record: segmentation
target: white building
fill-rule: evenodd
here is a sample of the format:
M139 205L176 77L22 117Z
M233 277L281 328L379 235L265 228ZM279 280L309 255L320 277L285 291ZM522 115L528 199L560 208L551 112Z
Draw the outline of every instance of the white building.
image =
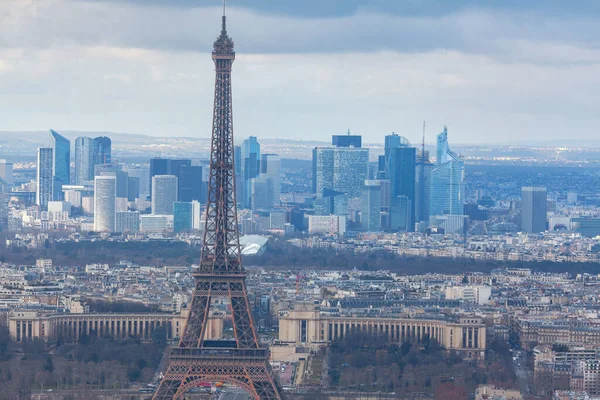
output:
M168 231L170 224L172 227L172 223L173 215L140 215L140 231L146 233L163 233ZM153 190L154 192L154 185Z
M455 300L459 299L475 303L482 305L491 304L491 287L481 285L483 286L457 286L447 287L445 293L446 299Z
M346 233L346 216L331 215L327 216L319 216L309 215L308 218L308 230L309 234L328 234L342 236Z
M95 192L94 199L94 231L99 232L115 232L115 217L116 195L116 176L96 176L94 182Z

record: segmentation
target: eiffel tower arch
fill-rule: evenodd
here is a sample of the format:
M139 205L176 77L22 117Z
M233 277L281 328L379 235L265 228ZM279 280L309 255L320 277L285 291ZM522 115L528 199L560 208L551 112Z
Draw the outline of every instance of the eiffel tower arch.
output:
M221 35L215 41L212 55L216 71L208 198L206 208L206 221L200 266L193 274L195 285L186 326L178 346L169 350L168 366L153 399L158 400L182 399L185 392L203 382L225 382L244 388L254 399L282 399L282 392L269 364L269 349L260 345L252 319L246 289L246 274L241 262L235 191L234 154L231 89L231 69L235 56L233 40L228 36L226 29L226 18L223 14ZM231 305L235 340L204 340L211 302L215 297L228 298Z

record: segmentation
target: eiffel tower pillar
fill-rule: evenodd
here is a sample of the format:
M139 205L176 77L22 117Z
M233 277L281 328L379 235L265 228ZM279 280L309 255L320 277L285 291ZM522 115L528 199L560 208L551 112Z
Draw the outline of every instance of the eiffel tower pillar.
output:
M269 362L269 350L260 345L252 319L245 284L246 274L241 262L235 191L234 155L231 90L231 67L235 57L233 40L227 35L225 14L223 15L221 34L215 42L212 57L215 64L216 72L208 199L206 207L206 221L200 266L193 274L195 285L186 326L178 346L170 349L168 367L153 399L158 400L182 399L186 391L204 382L225 382L244 388L254 399L282 399L281 389L273 375ZM215 297L228 298L231 304L235 341L204 341L211 301Z

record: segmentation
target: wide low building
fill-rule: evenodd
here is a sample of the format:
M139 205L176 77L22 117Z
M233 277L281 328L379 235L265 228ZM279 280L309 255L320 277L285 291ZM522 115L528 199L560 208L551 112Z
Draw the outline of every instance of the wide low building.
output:
M527 319L517 317L511 319L510 327L512 336L517 340L524 349L530 350L539 344L554 344L556 343L574 345L580 345L590 349L595 348L600 346L600 326L591 324L584 321L555 320Z
M345 315L322 312L318 306L306 303L300 303L287 310L280 310L279 315L279 339L281 343L299 345L325 345L339 339L352 332L359 331L386 336L391 342L400 343L406 341L421 341L427 337L437 340L445 349L456 351L466 358L484 358L486 347L486 327L481 318L474 316L458 316L454 318L445 320L418 318L395 315L372 317L368 317L357 315Z
M184 331L187 318L186 309L179 314L155 313L97 313L65 314L44 314L38 311L22 310L14 310L8 317L9 331L12 339L18 342L35 339L42 339L48 341L55 341L59 339L70 341L78 341L82 335L95 335L117 339L138 338L143 340L152 338L152 333L158 328L165 328L167 340L177 340ZM209 318L205 339L221 339L223 331L223 314L214 311Z

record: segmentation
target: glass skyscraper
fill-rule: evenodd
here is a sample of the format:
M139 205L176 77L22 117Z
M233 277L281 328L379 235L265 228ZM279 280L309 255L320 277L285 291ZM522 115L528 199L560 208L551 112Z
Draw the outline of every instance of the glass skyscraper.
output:
M363 230L369 232L376 232L381 231L381 190L380 181L376 180L366 180L362 189L361 209L362 225Z
M107 137L102 136L94 138L94 164L112 164L112 156L111 154L112 150L112 146L111 139Z
M174 219L173 220L173 229L175 233L188 232L193 230L193 204L190 202L175 202L173 206Z
M339 192L344 193L350 198L359 198L362 194L362 188L368 176L369 148L337 147L318 147L313 150L313 164L317 197L323 197L325 188Z
M78 137L75 141L75 178L74 183L77 185L83 185L84 182L93 180L94 176L95 154L95 145L96 143L94 139L87 137Z
M37 154L37 170L36 177L37 181L36 194L36 204L40 206L42 209L46 209L49 201L52 201L53 197L52 189L53 187L53 148L39 148Z
M263 154L261 157L261 175L265 175L272 180L273 190L273 196L272 194L273 201L272 205L277 206L280 204L281 190L281 160L279 154Z
M205 204L207 200L202 181L203 169L201 166L193 166L180 166L177 176L178 178L178 200L181 202L190 202L195 200Z
M547 209L547 191L545 187L522 187L521 194L521 231L528 233L538 233L546 231Z
M53 130L50 130L50 135L52 143L53 155L53 165L52 169L53 173L52 199L55 201L61 201L63 197L62 186L70 184L70 141L58 133Z
M242 166L243 186L242 190L243 194L243 201L241 202L244 208L252 208L251 199L251 183L252 179L258 176L260 172L261 155L260 150L260 145L258 142L256 137L250 136L249 138L243 141L241 152Z
M452 215L464 215L464 161L456 154L449 149L447 128L444 126L444 131L437 136L437 157L435 166L431 172L430 211L429 209L430 216L449 214Z
M415 185L416 149L410 146L407 141L398 147L389 148L388 175L390 182L391 188L390 192L393 199L399 196L405 196L407 200L407 205L408 209L402 211L403 215L408 215L408 219L405 225L407 230L412 231L414 227L414 213ZM398 209L395 208L390 210L391 215ZM390 217L394 219L393 215Z
M423 222L428 223L430 214L429 208L430 206L431 178L431 173L433 165L429 159L429 154L427 151L421 150L417 158L415 173L415 201L414 205L415 213L415 222Z

